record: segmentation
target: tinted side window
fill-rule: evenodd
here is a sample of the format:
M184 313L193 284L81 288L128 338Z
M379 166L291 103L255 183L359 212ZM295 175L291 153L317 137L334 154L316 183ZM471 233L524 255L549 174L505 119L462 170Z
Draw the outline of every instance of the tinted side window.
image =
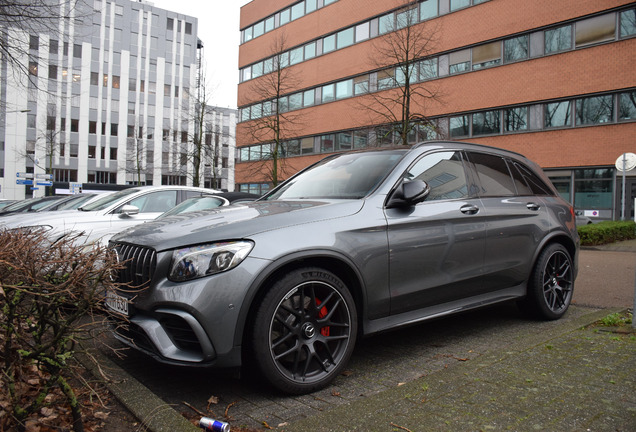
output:
M426 201L448 199L456 199L468 196L468 191L465 171L460 152L449 151L430 154L425 156L413 165L406 174L405 177L412 180L417 179L423 180L430 186L431 190Z
M533 194L538 195L553 195L552 191L540 177L529 168L515 161L513 164L514 165L513 172L518 171L525 181L531 190Z
M501 157L489 154L469 152L469 159L474 165L477 172L480 183L480 196L486 197L489 196L513 196L517 193L505 160Z

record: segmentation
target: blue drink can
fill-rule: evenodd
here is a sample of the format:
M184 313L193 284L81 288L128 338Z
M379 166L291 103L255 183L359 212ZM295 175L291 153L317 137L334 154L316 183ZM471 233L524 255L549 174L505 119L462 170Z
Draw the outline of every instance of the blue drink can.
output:
M202 417L199 422L199 427L204 429L205 431L216 432L230 432L230 427L229 423L224 422L213 419L206 417Z

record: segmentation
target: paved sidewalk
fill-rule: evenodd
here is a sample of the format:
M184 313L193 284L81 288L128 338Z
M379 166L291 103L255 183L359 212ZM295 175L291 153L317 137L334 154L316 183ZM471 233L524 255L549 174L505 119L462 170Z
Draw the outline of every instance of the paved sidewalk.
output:
M458 363L447 369L428 375L347 406L340 407L280 428L286 432L315 431L500 431L636 431L636 333L612 333L613 328L590 327L577 329L562 333L556 331L528 344L523 341L503 352L491 352L475 360ZM583 326L593 316L587 315L578 319ZM595 317L601 317L610 311L596 312Z

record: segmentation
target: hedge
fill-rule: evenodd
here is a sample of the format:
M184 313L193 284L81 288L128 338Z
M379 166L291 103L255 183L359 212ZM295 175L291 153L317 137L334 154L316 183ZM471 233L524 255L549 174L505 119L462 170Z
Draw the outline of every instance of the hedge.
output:
M633 221L605 221L599 223L580 226L577 228L581 241L581 246L589 246L605 244L625 240L636 239L636 223Z

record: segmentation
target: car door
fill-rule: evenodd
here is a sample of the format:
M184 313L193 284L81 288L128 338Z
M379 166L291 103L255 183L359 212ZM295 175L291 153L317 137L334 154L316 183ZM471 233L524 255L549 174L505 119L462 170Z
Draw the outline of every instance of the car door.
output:
M545 235L545 231L549 225L547 209L542 200L535 195L511 160L494 154L475 152L468 152L468 157L479 181L479 195L483 204L483 216L486 222L487 233L485 247L484 272L484 290L493 291L519 286L525 282L531 270L536 249Z
M411 207L384 209L387 220L390 268L391 315L449 302L479 294L485 243L485 224L481 216L481 202L473 193L472 180L467 172L461 151L441 151L424 155L404 174L407 180L419 179L425 181L431 189L425 201Z

